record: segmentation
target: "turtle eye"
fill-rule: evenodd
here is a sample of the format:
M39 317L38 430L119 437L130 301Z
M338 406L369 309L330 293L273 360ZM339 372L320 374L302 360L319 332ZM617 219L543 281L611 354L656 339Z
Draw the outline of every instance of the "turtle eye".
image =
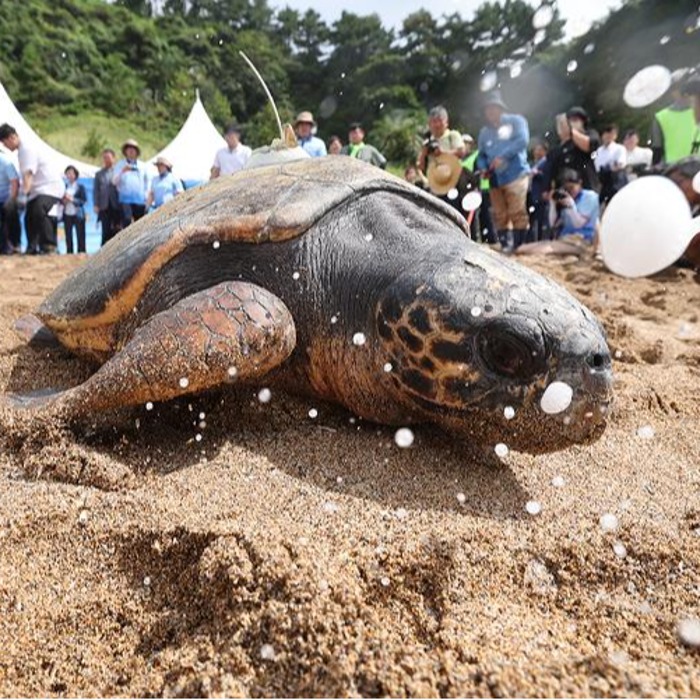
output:
M525 333L517 333L512 330L495 325L483 330L478 336L478 350L481 358L489 370L500 375L521 380L527 380L544 370L544 346L537 334L530 329L525 329Z

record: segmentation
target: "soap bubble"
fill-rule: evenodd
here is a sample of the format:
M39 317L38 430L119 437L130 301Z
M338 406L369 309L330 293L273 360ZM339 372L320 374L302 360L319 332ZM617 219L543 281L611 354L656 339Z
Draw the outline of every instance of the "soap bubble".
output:
M464 211L474 211L479 208L482 204L482 196L478 191L474 191L466 194L462 201L462 207Z
M480 90L483 92L487 92L493 90L496 86L498 82L498 73L494 70L490 70L483 73L480 82Z
M510 420L514 418L515 414L515 409L511 406L506 406L504 409L504 417L508 420Z
M401 428L396 431L394 438L396 445L402 448L407 448L411 447L414 442L415 437L413 431L408 428Z
M365 344L366 340L366 338L365 334L361 332L358 332L353 335L352 341L355 346L361 346Z
M677 628L677 634L682 643L687 646L696 648L700 647L700 619L694 618L687 618L679 621Z
M573 390L567 383L556 381L550 384L545 391L541 399L540 404L543 411L548 414L557 414L562 412L570 406L573 396Z
M494 448L495 453L499 458L503 458L508 455L509 450L507 446L503 443L497 443Z
M571 60L567 65L566 69L568 73L572 73L576 71L578 67L578 62L575 60Z
M537 501L531 500L526 503L525 508L529 515L537 515L541 512L542 508L541 504Z
M614 531L618 528L619 522L618 517L611 513L605 513L600 517L599 522L601 529L605 532L610 532Z
M665 94L671 85L672 79L671 71L663 65L651 65L640 70L629 79L624 89L623 98L626 104L633 108L640 108L648 106Z
M541 30L547 27L553 21L554 15L554 8L552 4L546 3L540 6L535 12L533 16L532 23L533 28L537 30Z
M266 403L270 402L272 395L272 391L268 388L262 388L258 393L258 399L260 403Z

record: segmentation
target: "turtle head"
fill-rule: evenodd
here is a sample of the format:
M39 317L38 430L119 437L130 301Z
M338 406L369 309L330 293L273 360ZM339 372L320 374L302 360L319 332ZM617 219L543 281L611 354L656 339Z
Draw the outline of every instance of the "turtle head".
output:
M310 157L308 153L299 146L293 129L290 124L285 124L283 128L283 138L277 138L273 140L270 146L264 146L257 149L253 152L245 167L246 170L270 165L285 163Z
M392 371L387 373L390 389L421 418L490 447L501 442L514 449L535 453L554 451L571 444L592 442L604 431L611 394L611 360L603 329L593 314L557 284L506 259L472 245L465 260L447 262L429 271L415 268L393 283L377 307L376 324Z

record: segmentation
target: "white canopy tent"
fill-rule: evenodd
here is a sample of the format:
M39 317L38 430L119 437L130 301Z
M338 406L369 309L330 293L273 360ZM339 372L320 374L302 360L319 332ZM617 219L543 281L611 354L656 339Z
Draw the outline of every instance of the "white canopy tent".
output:
M33 144L50 159L55 162L62 173L68 165L74 165L80 173L81 177L94 177L98 167L61 153L45 142L29 125L12 101L1 82L0 85L0 124L7 123L14 127L22 140L26 144ZM17 166L16 153L11 154Z
M213 124L202 103L197 90L195 101L186 120L175 138L148 163L154 164L157 157L161 156L168 159L173 165L173 172L188 184L195 182L208 181L216 152L227 145L221 134Z

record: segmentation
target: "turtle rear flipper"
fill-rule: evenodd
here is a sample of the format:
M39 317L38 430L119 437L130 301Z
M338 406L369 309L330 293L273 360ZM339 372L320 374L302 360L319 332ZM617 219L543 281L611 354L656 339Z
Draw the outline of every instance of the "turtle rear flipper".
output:
M290 312L280 299L266 290L246 282L225 282L194 294L152 317L134 333L131 339L93 375L81 385L56 394L7 397L11 406L17 409L59 409L70 416L92 414L96 411L154 401L160 401L217 387L233 379L246 380L260 379L287 359L296 344L295 326Z

